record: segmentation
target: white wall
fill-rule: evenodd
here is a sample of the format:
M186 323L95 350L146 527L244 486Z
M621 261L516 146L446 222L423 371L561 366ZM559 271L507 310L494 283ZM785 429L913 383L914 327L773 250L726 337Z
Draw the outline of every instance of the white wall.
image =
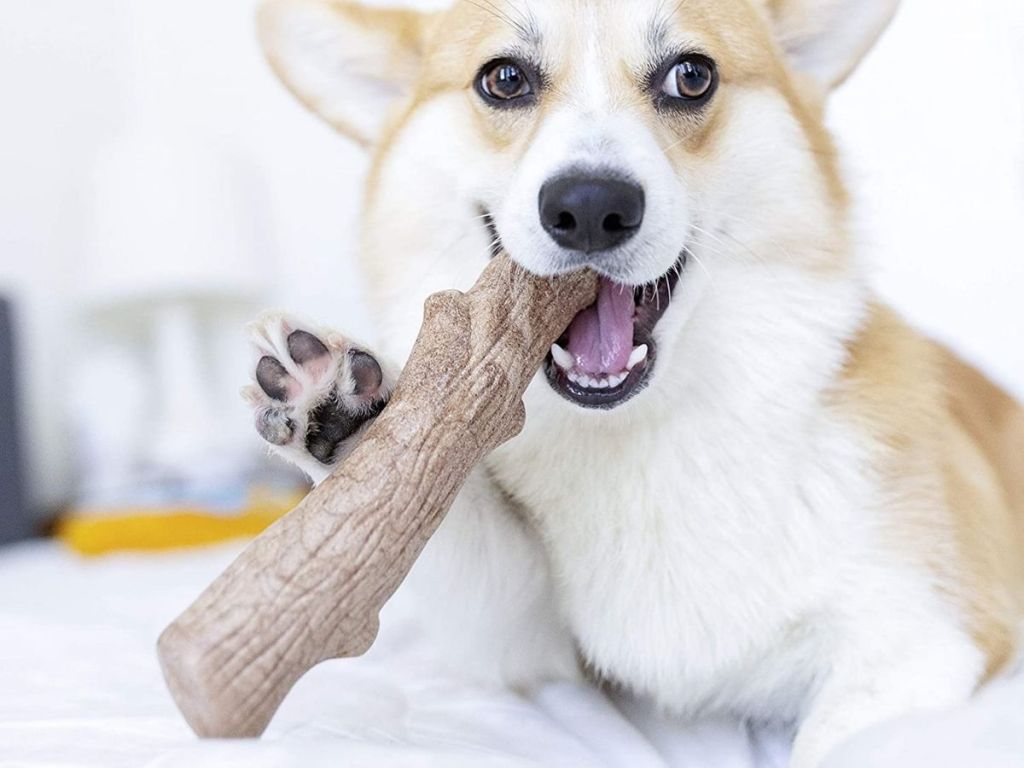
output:
M891 28L861 70L833 100L830 119L845 152L849 175L861 209L863 246L877 265L879 291L919 326L948 342L1024 398L1024 114L1024 4L1019 0L905 0Z
M158 126L167 137L193 137L227 148L249 165L255 194L264 196L265 226L277 259L271 265L267 304L291 308L370 337L349 257L363 161L358 152L308 115L274 81L257 50L252 25L254 0L4 0L0 33L0 291L15 293L24 330L22 383L26 397L33 490L38 503L54 503L68 490L68 424L61 406L73 386L66 363L74 318L75 275L90 236L91 161L96 150L132 125ZM1016 0L906 0L896 23L866 67L837 97L831 113L861 202L865 246L879 265L879 290L921 326L950 341L1024 396L1024 345L1020 340L1024 282L1024 4Z
M4 0L0 33L0 291L16 297L23 334L21 384L25 396L31 485L36 503L49 506L65 497L69 482L69 428L62 402L76 383L69 379L69 345L76 316L76 278L92 233L92 163L96 151L134 124L158 124L170 141L187 137L226 147L249 164L257 194L264 194L270 222L264 222L279 258L272 266L266 306L290 307L369 336L347 253L351 247L359 177L363 168L362 155L298 107L269 72L258 49L253 32L254 0Z
M59 398L72 383L64 380L61 367L66 331L67 268L73 261L84 228L81 185L91 148L121 120L122 104L117 49L109 43L126 37L119 1L105 0L75 4L58 0L6 0L0 25L0 290L14 296L23 332L21 384L28 413L23 425L32 433L28 456L36 498L56 499L67 484L67 447Z

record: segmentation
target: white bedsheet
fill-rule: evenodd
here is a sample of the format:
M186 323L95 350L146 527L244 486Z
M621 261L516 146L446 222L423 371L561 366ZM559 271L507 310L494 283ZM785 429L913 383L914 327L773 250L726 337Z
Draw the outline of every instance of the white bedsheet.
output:
M150 766L162 768L316 766L593 766L709 768L773 768L785 765L786 741L782 733L754 733L737 722L711 722L684 726L662 719L638 702L614 701L586 687L553 684L529 696L473 688L440 675L400 610L391 611L381 641L366 658L323 664L300 681L261 742L198 742L180 718L166 691L155 659L154 644L159 631L235 556L236 547L164 556L122 556L86 562L52 544L34 544L0 551L0 766ZM884 728L857 740L835 757L834 768L963 766L997 768L1024 766L1024 683L998 685L963 712L917 719Z

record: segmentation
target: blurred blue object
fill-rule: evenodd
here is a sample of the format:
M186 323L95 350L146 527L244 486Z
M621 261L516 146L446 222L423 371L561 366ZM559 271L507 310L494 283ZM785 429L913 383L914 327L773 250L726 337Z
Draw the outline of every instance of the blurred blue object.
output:
M25 501L18 427L18 418L15 379L15 351L14 332L11 305L0 297L0 545L29 537L34 529Z

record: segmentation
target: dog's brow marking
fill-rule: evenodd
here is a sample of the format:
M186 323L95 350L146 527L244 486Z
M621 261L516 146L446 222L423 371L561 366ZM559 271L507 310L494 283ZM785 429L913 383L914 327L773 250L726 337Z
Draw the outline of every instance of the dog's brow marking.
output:
M510 27L525 45L535 48L539 48L542 41L536 19L530 12L525 12L512 6L519 19L515 19L491 0L466 0L473 6L493 16Z
M521 26L513 19L494 5L490 0L480 0L480 3L475 0L466 0L469 4L491 15L500 21L506 24L516 31L521 34L522 30Z
M666 6L669 0L662 0L652 19L648 32L648 40L652 55L660 57L669 46L668 42L673 20L688 0L678 0L670 12L666 12Z
M512 7L520 17L522 24L518 29L522 32L520 36L524 44L538 49L542 47L543 40L537 18L530 9L527 2L525 10L520 9L513 5Z
M661 50L665 45L665 41L667 37L670 17L665 12L665 8L668 0L661 0L658 7L655 12L648 30L648 42L652 52Z

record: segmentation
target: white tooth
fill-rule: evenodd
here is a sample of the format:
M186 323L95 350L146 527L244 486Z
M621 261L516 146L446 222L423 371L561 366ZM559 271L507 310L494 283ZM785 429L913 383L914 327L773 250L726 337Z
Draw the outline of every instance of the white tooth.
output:
M583 387L586 388L591 388L591 381L590 377L586 375L581 375L578 383Z
M611 386L610 380L606 378L597 382L597 387L600 389L609 389Z
M646 359L649 350L648 345L644 344L634 349L627 363L627 368L631 370L642 361Z
M572 355L566 350L556 343L551 347L551 354L554 361L559 367L566 371L571 371L575 365L575 361Z
M620 385L624 382L628 375L627 373L622 373L612 377L609 381L610 388L618 387Z
M575 383L579 383L580 379L579 375L571 371L567 372L567 377L571 382Z

